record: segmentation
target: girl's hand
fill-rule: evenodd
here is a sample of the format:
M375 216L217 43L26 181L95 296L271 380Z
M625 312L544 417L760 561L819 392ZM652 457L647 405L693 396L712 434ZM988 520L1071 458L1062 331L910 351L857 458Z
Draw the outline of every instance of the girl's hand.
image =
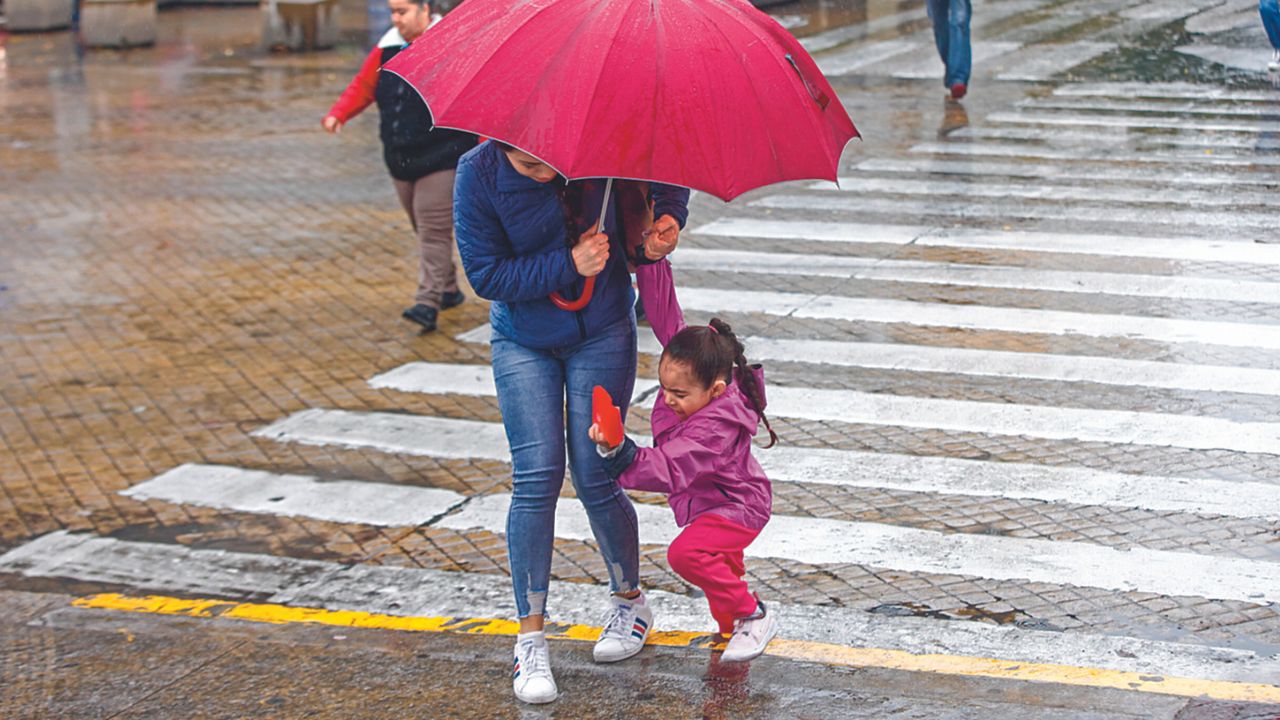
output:
M589 435L590 439L606 451L611 451L615 446L610 446L604 436L597 424L593 423L589 429Z
M598 274L604 269L609 257L609 239L606 234L589 230L582 235L572 251L572 256L575 267L579 274L584 277L592 277Z
M340 132L343 124L337 117L331 115L325 117L322 122L324 129L331 134L335 134Z

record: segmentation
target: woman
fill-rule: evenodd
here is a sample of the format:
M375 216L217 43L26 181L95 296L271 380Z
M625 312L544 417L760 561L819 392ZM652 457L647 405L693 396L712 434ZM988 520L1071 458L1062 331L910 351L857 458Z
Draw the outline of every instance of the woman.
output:
M612 609L593 654L600 663L621 660L640 652L653 620L639 587L638 536L635 511L625 493L604 473L603 464L588 437L593 386L600 385L625 406L633 391L636 368L636 331L628 259L652 263L673 250L687 215L688 190L655 184L649 192L656 221L650 234L625 238L617 202L610 202L601 233L597 229L605 182L597 180L564 183L554 169L527 153L490 140L467 154L459 162L454 198L455 230L464 269L477 295L491 300L492 363L500 407L512 455L513 490L507 525L509 557L520 628L515 650L513 688L518 699L534 703L551 702L557 694L543 629L552 555L555 508L565 471L567 431L568 463L576 492L586 510L610 578ZM553 292L576 299L587 277L595 277L594 297L581 311L560 310L547 296Z
M413 303L401 316L419 325L423 333L436 330L439 312L461 304L465 299L457 284L456 269L453 262L452 194L458 158L477 144L473 134L433 127L431 114L416 91L396 74L380 72L380 68L424 34L439 17L432 14L429 0L388 0L393 26L365 59L360 70L321 123L328 133L338 133L345 123L376 101L380 115L380 134L384 149L384 159L400 201L416 233L419 246L418 284Z

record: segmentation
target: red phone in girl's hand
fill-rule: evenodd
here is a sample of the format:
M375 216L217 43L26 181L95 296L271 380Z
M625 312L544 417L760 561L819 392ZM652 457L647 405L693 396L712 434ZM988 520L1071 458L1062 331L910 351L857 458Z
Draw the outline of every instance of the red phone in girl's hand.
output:
M619 408L613 404L611 396L603 387L596 385L593 391L593 421L597 426L610 447L615 447L622 442L624 435L624 430Z

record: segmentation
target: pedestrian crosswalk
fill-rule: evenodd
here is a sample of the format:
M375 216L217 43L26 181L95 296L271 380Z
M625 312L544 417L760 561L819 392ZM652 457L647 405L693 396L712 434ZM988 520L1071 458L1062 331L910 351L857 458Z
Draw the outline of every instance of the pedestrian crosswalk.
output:
M833 576L855 566L903 585L882 604L910 603L912 584L943 576L1047 596L1089 589L1131 607L1192 607L1212 601L1280 624L1280 562L1233 539L1236 524L1267 528L1280 521L1280 413L1273 412L1280 388L1280 247L1271 195L1280 182L1279 159L1257 152L1276 131L1271 94L1179 84L1079 83L987 115L982 126L959 130L938 141L912 142L898 156L860 157L844 169L838 185L805 183L773 191L691 223L673 259L682 304L695 322L715 314L734 316L752 359L786 366L768 385L768 411L774 420L824 429L757 455L779 491L825 499L833 509L779 512L747 554L753 563L800 563ZM509 615L504 575L327 563L265 554L194 550L170 544L54 533L0 555L0 573L72 579L141 589L403 614ZM1077 626L1060 632L866 613L881 602L848 607L783 604L785 634L848 644L1274 683L1278 662L1264 650L1233 649L1230 631L1195 635L1154 610L1129 627L1076 611ZM135 500L375 527L504 535L510 498L505 466L491 470L489 489L481 493L356 479L202 463L179 465L121 493ZM254 432L258 442L349 449L419 458L509 463L503 425L488 419L312 406L270 421ZM838 492L894 492L942 505L985 502L1011 504L1081 532L964 532L929 516L867 520L840 513ZM863 28L809 39L825 72L934 79L942 74L928 40L918 36L856 44ZM1109 40L1045 45L1040 37L1076 25L1075 16L1024 28L1022 41L994 39L974 49L1005 80L1042 80L1115 49ZM492 373L485 362L424 362L407 360L363 380L414 409L419 395L494 398ZM1176 528L1194 522L1230 536L1180 544L1125 537L1134 512ZM851 438L854 425L877 432L914 431L937 437L936 452L882 451ZM704 627L705 614L694 598L655 591L660 629ZM1135 23L1186 17L1214 2L1110 3ZM641 543L664 546L678 530L665 506L637 503ZM590 543L594 535L579 504L566 498L556 509L556 539ZM556 582L569 622L600 597L600 589ZM658 381L642 375L636 382L631 426L637 428ZM855 381L869 370L902 380L889 391L861 387ZM482 355L489 331L484 325L456 337ZM970 384L1004 383L1009 395L968 396ZM995 457L973 438L1020 448L1017 457ZM989 4L1011 15L1046 4L1029 0ZM1151 464L1143 473L1111 465L1122 454ZM1273 630L1236 644L1266 649L1276 642ZM1217 132L1229 134L1229 152L1204 152ZM1144 639L1141 622L1185 643ZM640 352L661 352L650 332L640 328ZM875 22L920 20L923 11L910 9ZM1035 382L1035 398L1016 392ZM924 328L944 339L920 339Z

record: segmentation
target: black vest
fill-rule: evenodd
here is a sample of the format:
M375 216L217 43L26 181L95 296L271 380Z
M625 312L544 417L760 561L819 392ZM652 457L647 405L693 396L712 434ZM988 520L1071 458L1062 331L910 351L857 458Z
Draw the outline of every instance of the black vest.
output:
M384 159L391 175L398 180L412 181L434 172L455 168L461 155L476 146L476 137L472 134L446 129L435 129L430 111L417 91L399 76L393 73L379 71L375 93L375 97L380 113L380 133L384 151ZM402 47L382 48L381 61L384 65L403 49Z

